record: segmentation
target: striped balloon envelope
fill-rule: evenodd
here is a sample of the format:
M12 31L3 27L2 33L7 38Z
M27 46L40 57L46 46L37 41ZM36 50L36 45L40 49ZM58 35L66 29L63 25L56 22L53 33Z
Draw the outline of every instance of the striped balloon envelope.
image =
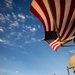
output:
M43 40L45 40L51 47L52 49L53 47L54 51L57 51L59 47L64 46L64 44L72 40L73 38L75 42L75 0L32 0L31 7L30 6L30 11L41 21L44 28L45 36Z

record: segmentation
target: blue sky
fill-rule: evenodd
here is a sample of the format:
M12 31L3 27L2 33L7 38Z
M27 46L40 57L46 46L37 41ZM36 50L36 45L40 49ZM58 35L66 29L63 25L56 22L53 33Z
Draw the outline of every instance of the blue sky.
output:
M46 42L42 41L42 39L44 36L44 29L41 22L30 12L30 8L31 0L0 0L0 75L54 75L52 74L61 75L67 75L67 72L66 67L69 66L69 60L72 55L75 54L75 47L66 47L60 48L57 52L53 51L53 50ZM70 72L73 75L73 71L71 69ZM68 43L73 43L73 41L72 41Z

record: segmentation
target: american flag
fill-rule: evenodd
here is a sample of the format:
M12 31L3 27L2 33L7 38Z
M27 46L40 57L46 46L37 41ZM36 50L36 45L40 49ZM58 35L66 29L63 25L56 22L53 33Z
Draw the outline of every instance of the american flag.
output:
M62 41L63 43L62 44L62 45L66 43L69 41L67 41L63 42L65 39L69 38L75 35L75 0L32 0L31 6L30 9L31 11L42 23L43 24L45 33L49 33L48 37L49 35L49 37L53 36L55 37L52 37L53 40L54 41L50 42L51 39L45 39L54 50L55 51L59 50L58 49L61 45L59 42ZM50 36L50 32L56 32L57 30L58 34L58 38L55 34L55 33L51 35Z

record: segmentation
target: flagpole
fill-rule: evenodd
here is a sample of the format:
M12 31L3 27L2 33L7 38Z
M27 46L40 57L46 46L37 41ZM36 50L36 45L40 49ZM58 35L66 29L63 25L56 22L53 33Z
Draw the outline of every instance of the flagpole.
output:
M73 37L68 38L61 42L59 42L59 44L64 44L69 41L73 40L75 37L75 36L71 36ZM71 45L67 45L66 43L66 46L75 46L75 44ZM63 45L63 46L64 46L65 45Z

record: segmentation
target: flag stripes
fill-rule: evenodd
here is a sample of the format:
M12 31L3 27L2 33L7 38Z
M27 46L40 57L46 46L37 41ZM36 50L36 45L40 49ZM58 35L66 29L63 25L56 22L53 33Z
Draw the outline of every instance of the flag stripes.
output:
M61 13L59 26L59 33L62 28L62 25L64 17L65 7L65 0L60 0L60 4L61 10L60 8ZM63 9L63 10L62 11L62 9Z
M61 20L61 17L60 17L60 21L61 21L60 24L57 23L58 29L59 29L59 34L60 34L61 41L64 41L66 39L74 35L75 32L75 25L74 25L75 24L75 6L74 3L75 3L75 1L74 0L65 0L65 3L64 2L62 2L63 4L61 4L61 2L60 3L61 4L61 7L60 7L63 12L61 15L64 14ZM60 42L59 39L57 39L51 43L50 45L54 50L57 51L58 49L61 45L58 42ZM62 6L65 6L62 8ZM62 1L64 1L64 0L62 0ZM57 10L56 13L57 13ZM67 43L65 42L65 43ZM61 1L61 0L60 0ZM56 3L56 2L55 3ZM55 4L56 5L56 4ZM63 9L64 8L64 9ZM68 42L68 41L67 42Z
M69 30L68 27L70 28L69 26L69 23L71 19L71 16L72 16L74 10L74 8L73 8L73 0L72 0L72 3L71 0L66 0L66 4L67 6L66 7L67 9L65 10L65 13L66 15L64 16L64 21L66 17L66 22L63 22L63 25L62 26L64 26L64 29L62 31L60 30L60 32L62 32L62 34L61 34L61 38L63 38L64 37L64 39L61 40L63 40L66 39L66 37L64 37L64 33L67 32ZM68 35L68 34L65 34L65 35ZM71 24L70 26L72 26ZM69 31L70 33L71 31ZM65 24L64 23L65 23ZM63 28L63 27L62 27ZM71 30L71 29L70 29Z
M45 31L53 31L55 29L55 26L53 24L55 24L53 23L52 15L51 15L51 11L49 7L48 0L41 0L42 1L34 0L32 1L32 4L31 4L31 10L35 16L37 16L37 18L39 18L41 22L42 22L45 28L44 29ZM34 13L33 11L35 11ZM37 16L38 14L39 16ZM47 2L45 3L45 2ZM46 6L47 6L47 7ZM48 7L48 8L47 7ZM36 14L37 14L37 15Z
M43 4L43 0L38 1L40 0L36 0L36 1L39 5L39 6L43 12L47 20L48 25L47 23L49 29L48 29L50 32L50 25L51 27L50 22L50 18L48 12L44 3Z
M45 32L48 31L56 31L55 25L54 25L56 22L56 26L57 24L59 34L61 41L63 41L68 38L73 36L74 34L75 36L75 0L39 0L41 1L37 0L32 0L31 9L32 13L36 16L37 16L37 17L42 23L44 27ZM59 44L60 40L59 42L59 36L57 39L50 43L50 45L56 52L61 45Z

